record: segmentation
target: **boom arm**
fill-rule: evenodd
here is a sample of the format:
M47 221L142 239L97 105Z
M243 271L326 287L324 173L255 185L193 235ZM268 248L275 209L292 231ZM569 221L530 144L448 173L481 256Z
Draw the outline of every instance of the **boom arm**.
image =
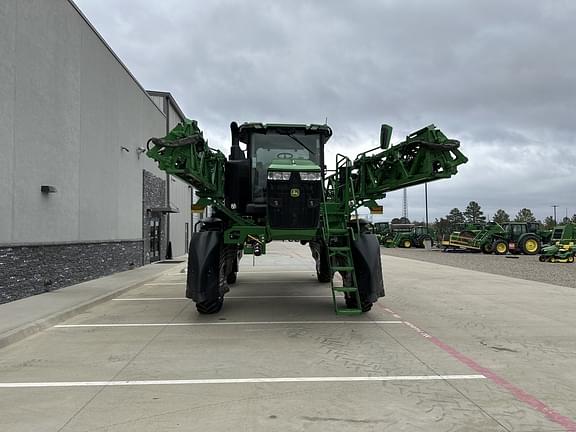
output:
M216 199L224 198L224 171L226 159L225 155L217 149L210 148L195 120L186 119L176 127L164 138L151 138L148 142L148 148L147 155L159 163L159 168L169 174L175 175L193 186L197 191L198 197L208 197ZM152 142L153 147L149 148Z
M459 150L459 141L449 139L438 129L434 125L430 125L409 135L405 141L377 153L366 152L359 154L353 162L338 167L335 174L328 178L328 189L345 187L347 181L352 188L355 206L368 205L376 200L384 197L387 192L444 178L448 178L456 174L458 165L465 164L468 160Z

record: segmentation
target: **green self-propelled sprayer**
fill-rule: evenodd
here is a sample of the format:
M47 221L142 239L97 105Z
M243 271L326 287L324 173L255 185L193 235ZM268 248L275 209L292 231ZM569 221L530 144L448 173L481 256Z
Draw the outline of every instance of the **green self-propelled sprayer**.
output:
M245 123L240 126L231 123L231 150L228 158L220 151L209 147L195 121L187 120L177 126L165 138L150 138L147 155L158 162L160 169L185 181L196 189L199 200L194 205L201 208L211 206L212 216L202 221L200 229L192 234L189 250L186 296L194 301L200 313L215 313L221 310L225 294L236 280L239 260L243 253L257 255L266 254L266 244L274 240L295 240L308 245L315 260L318 281L331 284L335 310L339 314L358 314L369 310L384 292L378 239L357 220L350 218L360 206L378 208L376 200L384 197L387 192L452 176L467 159L459 150L459 142L448 138L438 129L432 125L411 134L402 143L389 147L392 127L381 125L380 147L360 154L353 160L337 154L335 170L328 171L325 166L324 147L333 132L327 125ZM345 306L336 299L340 292L344 295ZM342 276L335 279L336 272Z

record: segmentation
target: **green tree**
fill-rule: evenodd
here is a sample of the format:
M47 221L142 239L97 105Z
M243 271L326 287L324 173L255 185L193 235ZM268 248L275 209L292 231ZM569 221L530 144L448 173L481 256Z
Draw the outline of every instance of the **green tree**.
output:
M449 224L453 226L457 224L461 224L465 222L465 219L463 213L457 208L453 208L445 218Z
M510 217L508 213L502 209L498 209L492 218L493 222L500 224L508 222L510 222Z
M463 213L466 222L471 223L481 223L486 221L486 217L484 216L480 206L477 202L471 200Z
M436 218L434 223L432 225L433 228L437 233L440 237L449 235L452 231L452 227L449 221L445 218L439 218L441 219Z
M536 218L531 210L527 208L522 208L517 214L514 220L516 222L536 222Z
M555 226L555 222L553 216L547 216L544 220L544 228L547 229L551 229Z

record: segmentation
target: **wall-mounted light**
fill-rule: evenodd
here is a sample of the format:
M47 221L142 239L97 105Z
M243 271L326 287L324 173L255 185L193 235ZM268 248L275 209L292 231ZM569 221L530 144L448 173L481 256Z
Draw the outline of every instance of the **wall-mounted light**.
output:
M136 150L138 159L140 159L141 154L146 152L146 149L143 147L138 147Z
M41 188L41 192L45 194L54 193L58 192L57 191L56 187L48 185L42 185Z
M124 146L121 146L121 150L123 151L130 152L130 149Z

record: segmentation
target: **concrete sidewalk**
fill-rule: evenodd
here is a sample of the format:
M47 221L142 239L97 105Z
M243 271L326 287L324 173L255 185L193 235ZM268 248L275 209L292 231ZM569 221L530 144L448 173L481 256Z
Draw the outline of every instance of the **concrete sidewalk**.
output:
M174 263L151 264L131 270L92 280L53 291L0 305L0 348L16 342L79 313L93 306L106 301L128 290L143 284L150 282L171 272L177 273L186 267L186 262L176 262L186 260L185 256L174 259Z

